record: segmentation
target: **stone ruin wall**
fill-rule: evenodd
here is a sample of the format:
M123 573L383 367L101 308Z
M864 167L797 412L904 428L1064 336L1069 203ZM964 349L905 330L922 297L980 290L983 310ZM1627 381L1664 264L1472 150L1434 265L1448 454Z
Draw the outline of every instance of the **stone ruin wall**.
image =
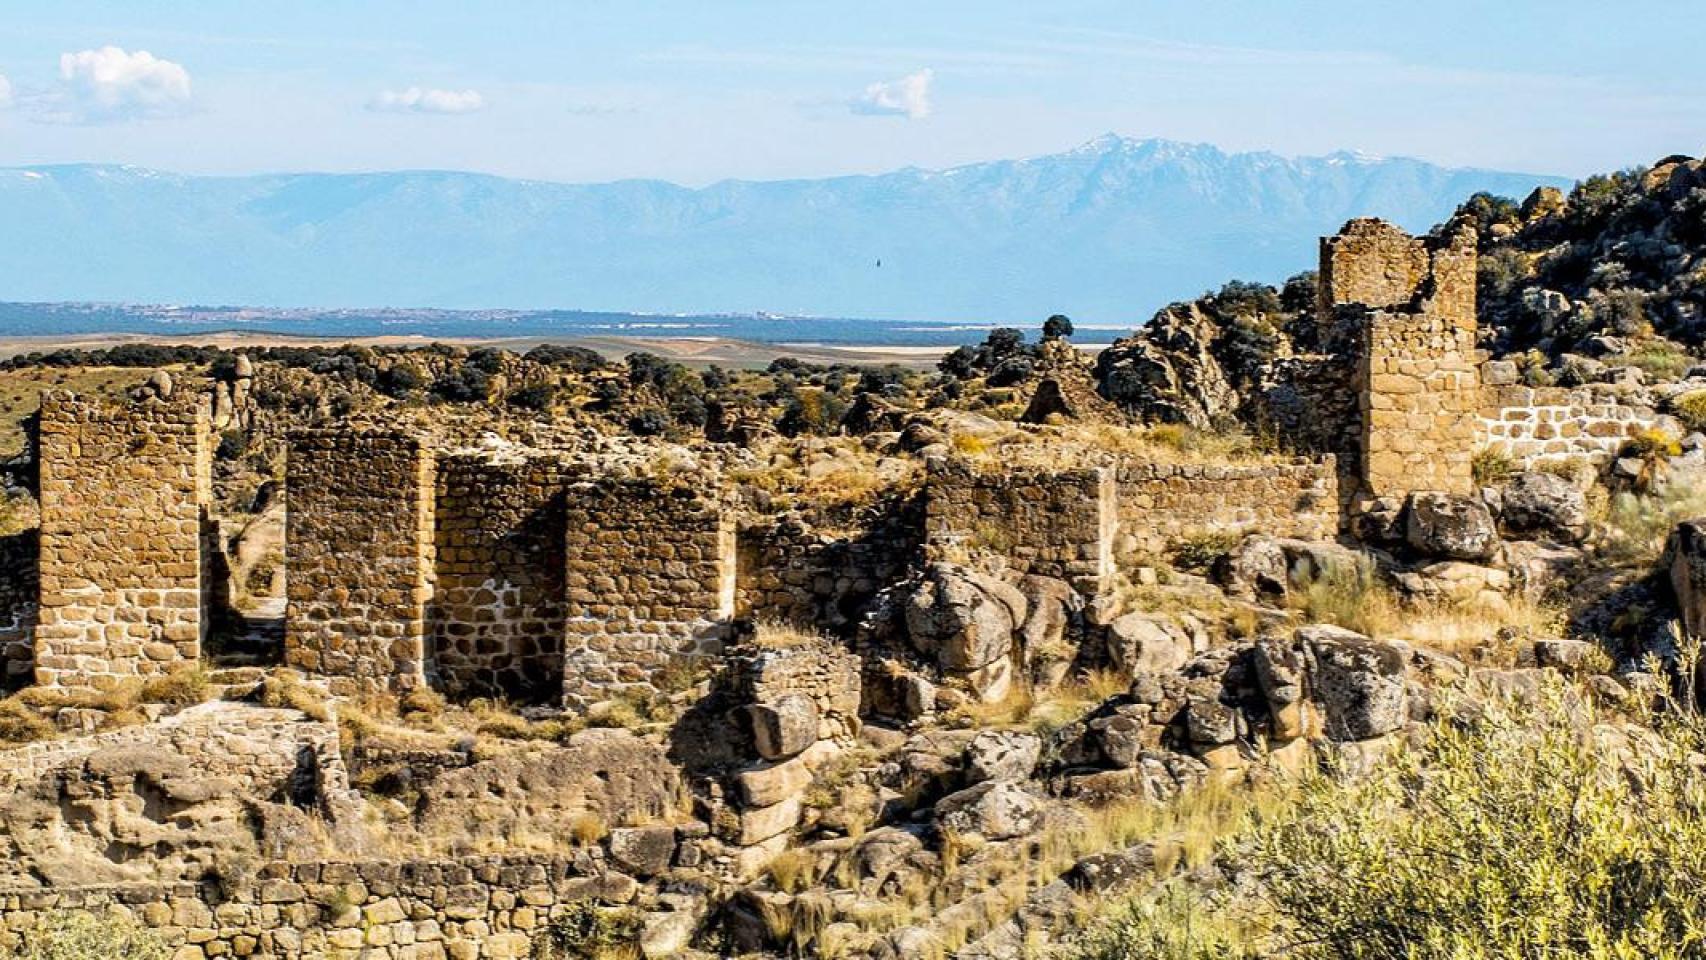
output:
M1336 236L1322 240L1317 315L1334 329L1353 329L1360 422L1360 492L1375 497L1401 496L1420 489L1467 495L1473 489L1472 464L1481 405L1475 312L1476 241L1473 231L1462 227L1440 236L1415 238L1380 220L1353 220Z
M639 479L608 479L572 486L565 495L566 630L563 682L566 702L576 703L627 685L645 685L680 657L720 652L726 625L735 613L736 538L733 512L715 496L705 496L701 487Z
M35 529L0 538L0 695L32 684L34 675L34 642L39 590L39 533Z
M958 462L933 461L925 487L926 560L964 563L994 558L1016 573L1066 579L1095 594L1113 572L1112 545L1116 520L1114 472L1106 467L1066 470L1013 469L995 473L978 472Z
M110 687L126 679L160 675L199 661L204 630L202 556L212 484L208 416L203 400L195 395L123 407L55 391L42 395L38 452L41 512L38 610L34 653L36 682L48 686Z
M1614 458L1629 437L1645 429L1656 428L1680 437L1685 431L1675 419L1646 406L1624 403L1611 388L1526 387L1515 383L1514 370L1504 370L1501 363L1484 364L1484 384L1481 391L1476 449L1493 449L1509 457L1517 469L1531 469L1543 463L1565 463L1581 459L1599 466Z
M503 696L521 702L553 702L561 697L565 629L565 553L563 488L581 472L552 454L497 460L486 454L459 454L438 458L435 527L436 584L429 610L431 675L450 696Z
M174 960L254 956L290 960L359 957L375 960L526 960L534 934L571 904L588 901L614 905L632 900L636 881L582 855L536 855L435 860L305 863L274 861L261 864L251 882L218 894L199 883L137 884L45 890L0 890L0 945L54 911L72 909L120 913L157 932L176 948ZM353 909L356 922L333 921L334 905Z
M291 436L287 468L286 564L288 569L285 659L288 666L331 677L333 693L347 694L411 688L425 683L425 640L433 571L434 457L418 437L391 432L330 429L304 431Z
M816 530L800 517L770 519L742 526L738 532L736 615L762 621L803 625L834 631L850 628L882 589L902 577L923 557L922 522L917 510L908 505L852 532Z
M1333 539L1339 528L1339 480L1334 457L1278 464L1214 465L1168 464L1127 461L1116 470L1118 529L1115 551L1119 556L1160 557L1175 545L1201 536L1261 532L1275 536L1322 540Z

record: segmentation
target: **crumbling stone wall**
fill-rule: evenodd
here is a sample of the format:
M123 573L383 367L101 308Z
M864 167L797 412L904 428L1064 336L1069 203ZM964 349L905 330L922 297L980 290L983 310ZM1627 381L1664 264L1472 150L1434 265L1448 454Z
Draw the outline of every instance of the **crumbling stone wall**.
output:
M579 471L552 454L511 455L502 459L478 453L443 456L437 460L437 503L435 508L436 584L429 612L433 677L452 696L500 695L524 702L555 702L561 692L565 591L563 488Z
M286 567L287 571L286 660L288 665L332 678L332 692L344 694L413 687L424 683L427 607L432 587L434 494L434 456L418 437L402 433L353 429L316 429L291 435L287 465Z
M109 687L124 679L162 674L199 660L202 640L202 550L211 486L208 413L202 398L190 394L121 406L53 390L42 396L38 449L41 507L39 593L34 655L36 682L45 685Z
M1520 469L1529 469L1545 461L1560 462L1580 459L1599 465L1616 456L1627 438L1645 429L1658 428L1679 436L1685 432L1676 420L1647 406L1623 402L1609 386L1579 388L1529 387L1502 380L1514 380L1514 372L1492 369L1481 390L1476 449L1494 449L1508 456ZM1482 369L1507 366L1492 362Z
M1070 580L1094 593L1113 570L1113 538L1116 521L1114 472L1105 466L1056 471L1021 470L981 473L957 461L932 461L925 487L926 555L930 561L968 562L978 558L998 558L1016 572Z
M1159 556L1178 543L1204 535L1259 531L1275 536L1305 539L1332 539L1339 527L1338 474L1333 456L1316 460L1300 459L1290 463L1218 465L1166 464L1130 461L1120 464L1117 474L1118 537L1116 547L1120 556L1141 555Z
M553 917L575 902L622 903L634 897L635 880L583 855L540 855L439 860L297 863L275 861L262 864L253 879L216 898L200 883L140 884L46 890L0 890L0 945L10 942L52 910L115 911L151 928L176 949L175 960L254 956L301 960L357 956L374 960L420 960L449 957L517 960L531 956L531 938Z
M35 529L0 538L0 691L12 691L28 685L33 681L34 659L34 636L39 593L39 533Z
M881 589L900 578L921 559L923 544L922 514L913 503L883 514L866 527L849 533L822 533L797 515L743 525L738 534L737 614L744 617L837 630L853 625Z
M1477 433L1480 395L1475 309L1476 240L1472 229L1461 225L1438 236L1415 238L1382 221L1353 220L1336 236L1322 241L1318 315L1335 326L1349 320L1354 329L1361 425L1361 492L1374 497L1400 496L1422 490L1462 494L1473 490L1471 465Z
M675 658L720 651L723 632L735 609L736 551L734 514L715 492L714 481L701 478L700 484L613 478L571 486L565 493L566 624L564 686L566 701L576 705L625 685L645 685Z

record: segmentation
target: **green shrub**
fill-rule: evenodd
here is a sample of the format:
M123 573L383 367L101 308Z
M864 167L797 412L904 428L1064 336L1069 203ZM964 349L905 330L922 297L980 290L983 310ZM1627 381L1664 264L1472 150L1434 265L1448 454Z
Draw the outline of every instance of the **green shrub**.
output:
M1183 570L1201 571L1207 569L1219 558L1238 546L1245 535L1239 531L1210 531L1183 537L1169 546L1167 553L1174 567Z
M641 919L635 911L626 908L604 909L586 899L571 904L539 932L533 943L533 956L538 960L600 960L624 950L632 951L641 934Z
M1152 895L1133 899L1119 905L1096 924L1072 954L1073 960L1251 960L1261 955L1252 941L1259 939L1261 933L1225 916L1225 912L1184 888L1171 884Z
M1690 431L1706 430L1706 390L1693 390L1677 396L1672 402L1673 412Z
M0 958L7 960L165 960L173 953L159 936L126 917L116 914L101 916L89 912L68 910L50 913L21 933L22 943L17 947L0 953Z
M1492 486L1500 484L1507 480L1514 471L1516 465L1507 453L1497 447L1488 447L1477 451L1472 457L1472 470L1475 483L1479 486Z
M1698 958L1706 953L1706 809L1695 759L1706 742L1698 718L1675 720L1660 731L1631 737L1615 726L1596 727L1592 705L1557 683L1526 706L1493 699L1438 725L1424 744L1390 758L1365 779L1348 784L1319 776L1304 783L1295 802L1259 818L1247 842L1251 865L1285 940L1301 946L1289 956L1319 960L1469 960L1473 958Z

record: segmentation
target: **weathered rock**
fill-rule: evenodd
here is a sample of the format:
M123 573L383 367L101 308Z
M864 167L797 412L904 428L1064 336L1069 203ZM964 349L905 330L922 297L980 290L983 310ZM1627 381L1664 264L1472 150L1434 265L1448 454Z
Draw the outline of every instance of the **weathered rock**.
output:
M1156 864L1155 847L1146 841L1118 851L1090 855L1081 859L1066 872L1065 880L1075 890L1081 892L1108 892L1154 880Z
M769 760L784 759L800 753L817 741L819 730L819 711L816 702L804 695L790 694L779 698L773 702L747 705L746 711L754 743L760 755Z
M946 796L935 805L935 819L939 829L960 834L974 834L990 840L1003 840L1025 835L1034 831L1041 822L1043 807L1041 801L1017 785L1007 781L988 781Z
M839 753L833 741L819 741L798 755L783 761L759 765L740 772L735 778L743 803L752 807L770 806L801 793L810 785L817 769Z
M1138 612L1127 614L1116 619L1107 627L1108 654L1115 667L1130 674L1146 673L1163 674L1174 672L1184 665L1193 652L1192 640L1187 633L1168 617Z
M1035 735L1013 731L990 730L979 733L966 748L964 768L968 782L973 783L988 781L1021 781L1029 777L1040 759L1042 748L1041 739Z
M1424 555L1446 559L1477 561L1488 559L1498 545L1498 536L1491 514L1478 498L1431 492L1419 492L1409 496L1406 507L1406 540L1410 546Z
M1153 708L1146 704L1126 704L1114 708L1109 714L1089 720L1088 729L1102 758L1114 768L1126 769L1136 766L1145 751L1159 746L1161 727L1150 724Z
M1030 609L1017 636L1028 663L1070 662L1074 653L1069 637L1085 608L1085 598L1066 581L1057 578L1029 575L1020 580L1019 587Z
M1220 701L1217 696L1199 694L1190 696L1185 713L1187 734L1193 745L1200 747L1210 747L1231 744L1239 737L1239 721L1237 711L1232 707Z
M916 650L934 657L943 670L968 673L1010 654L1015 626L1024 622L1028 604L1016 588L995 579L953 564L939 563L930 566L905 605L905 621L909 637Z
M641 827L617 827L610 831L608 843L612 861L621 869L637 877L647 878L659 875L670 867L676 849L675 830L670 826L645 826Z
M1564 478L1548 473L1532 471L1515 474L1503 487L1501 523L1506 534L1513 537L1543 537L1566 543L1578 542L1585 534L1588 524L1586 499L1581 490Z
M1285 597L1289 583L1289 565L1286 551L1276 538L1260 535L1252 535L1244 538L1236 548L1216 560L1211 571L1213 580L1234 595L1249 599L1276 599Z
M1319 625L1300 629L1296 636L1309 652L1315 667L1311 693L1322 709L1326 736L1334 741L1355 741L1376 738L1399 728L1406 720L1405 657L1398 648L1340 628Z
M1204 429L1235 413L1241 399L1213 351L1221 327L1195 303L1173 306L1158 312L1139 333L1116 342L1097 357L1096 374L1102 396L1146 420L1181 423Z

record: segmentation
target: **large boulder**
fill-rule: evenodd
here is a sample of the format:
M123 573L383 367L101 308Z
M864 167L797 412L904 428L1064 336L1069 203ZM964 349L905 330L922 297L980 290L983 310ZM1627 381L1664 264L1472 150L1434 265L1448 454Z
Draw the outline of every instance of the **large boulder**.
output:
M1378 642L1355 632L1326 625L1316 625L1298 629L1296 639L1312 663L1311 695L1323 714L1324 733L1334 741L1357 741L1377 738L1400 728L1408 717L1404 651L1391 644Z
M1502 526L1507 535L1518 538L1544 538L1566 543L1578 542L1585 535L1588 523L1586 498L1581 490L1565 478L1549 473L1531 471L1515 474L1502 489Z
M1191 633L1172 618L1164 615L1135 612L1118 617L1107 628L1108 655L1114 666L1129 675L1173 673L1184 665L1194 651L1194 639Z
M1028 778L1037 765L1041 756L1042 742L1037 735L1013 731L990 730L981 732L972 739L965 751L964 766L967 780L974 783L989 781L1021 781Z
M1411 547L1427 556L1450 560L1481 561L1491 557L1498 545L1498 534L1490 511L1480 499L1437 492L1418 492L1410 495L1406 507L1406 540Z
M1008 781L986 781L949 795L935 804L935 821L941 831L959 834L974 834L989 840L1005 840L1031 833L1040 825L1044 807L1040 800L1016 784Z
M1246 599L1261 599L1276 600L1284 598L1289 584L1289 563L1287 553L1279 540L1269 536L1254 534L1244 538L1233 550L1216 559L1211 571L1212 579L1233 594Z
M788 694L772 702L747 705L746 712L753 740L760 756L768 760L780 760L799 754L817 741L819 730L819 712L816 702L810 698L799 694Z
M909 639L918 652L931 656L943 670L968 674L1010 654L1015 629L1026 620L1028 603L1017 589L997 579L957 565L937 562L929 567L905 603L905 622Z
M1018 588L1026 599L1029 611L1017 635L1027 663L1070 662L1076 652L1071 641L1085 608L1085 599L1072 585L1061 579L1028 574L1020 580Z

